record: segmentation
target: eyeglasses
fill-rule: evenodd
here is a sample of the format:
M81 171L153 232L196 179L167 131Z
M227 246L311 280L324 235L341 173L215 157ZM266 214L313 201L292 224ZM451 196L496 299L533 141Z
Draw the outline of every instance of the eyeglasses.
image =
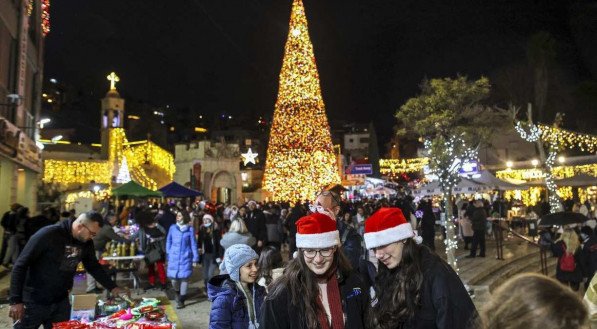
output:
M318 253L323 257L329 257L334 253L335 249L335 247L329 247L331 248L319 249L302 249L304 256L310 259L312 259L316 257L317 253Z
M86 229L87 229L91 236L91 237L95 237L98 233L93 231L87 227L84 223L79 223Z
M309 206L309 210L313 213L323 213L325 212L325 208L324 207L320 205L310 204Z

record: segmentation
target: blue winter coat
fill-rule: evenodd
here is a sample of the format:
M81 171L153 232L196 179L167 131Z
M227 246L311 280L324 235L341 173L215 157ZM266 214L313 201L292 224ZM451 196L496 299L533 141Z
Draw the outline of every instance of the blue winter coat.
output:
M246 299L242 291L239 291L234 281L230 280L229 275L218 275L209 280L208 285L208 298L212 303L210 317L209 329L245 329L249 328L249 316ZM258 322L261 315L261 308L265 295L265 289L261 286L257 284L253 284L254 307L256 314L255 322Z
M190 226L186 226L186 229L182 232L179 226L175 224L170 227L167 237L166 246L166 250L168 263L167 268L167 277L175 279L185 279L190 277L193 269L192 265L199 262L199 257L198 250L193 228Z

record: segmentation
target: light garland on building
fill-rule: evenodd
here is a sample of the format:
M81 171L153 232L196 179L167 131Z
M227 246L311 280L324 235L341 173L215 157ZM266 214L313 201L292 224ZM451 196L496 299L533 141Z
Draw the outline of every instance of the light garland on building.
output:
M44 37L50 32L50 0L42 0L41 3L41 25L42 33ZM27 16L31 16L34 10L34 1L36 0L30 0L27 6Z
M379 159L380 169L380 173L385 176L394 177L405 173L409 173L422 172L424 167L429 164L429 158L425 157L423 158L401 159Z
M110 184L112 179L112 166L107 161L69 161L48 159L44 161L43 181L46 183L54 182L67 185L70 184L86 184L92 181L101 184Z
M289 32L279 81L279 90L271 129L264 176L264 189L270 192L273 200L311 200L326 186L340 183L340 178L337 171L336 160L331 139L330 130L321 93L318 74L312 45L310 41L304 8L301 0L295 0L292 7Z

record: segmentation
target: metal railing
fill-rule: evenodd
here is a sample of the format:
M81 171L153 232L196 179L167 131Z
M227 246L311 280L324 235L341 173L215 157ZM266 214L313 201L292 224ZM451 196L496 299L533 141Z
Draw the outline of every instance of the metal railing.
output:
M541 273L548 276L547 259L547 248L538 243L531 239L517 232L508 226L503 224L506 224L504 220L496 219L497 220L492 220L492 224L494 236L496 243L496 247L497 259L503 260L503 243L504 239L503 236L503 232L506 231L510 233L515 237L522 240L530 245L537 247L540 251L539 255L540 257Z

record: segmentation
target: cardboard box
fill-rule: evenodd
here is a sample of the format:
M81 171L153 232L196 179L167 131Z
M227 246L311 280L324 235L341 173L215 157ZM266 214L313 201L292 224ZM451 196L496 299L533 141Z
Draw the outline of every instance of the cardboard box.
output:
M85 323L94 321L96 313L97 295L93 294L82 294L80 295L71 295L71 320L77 320Z

